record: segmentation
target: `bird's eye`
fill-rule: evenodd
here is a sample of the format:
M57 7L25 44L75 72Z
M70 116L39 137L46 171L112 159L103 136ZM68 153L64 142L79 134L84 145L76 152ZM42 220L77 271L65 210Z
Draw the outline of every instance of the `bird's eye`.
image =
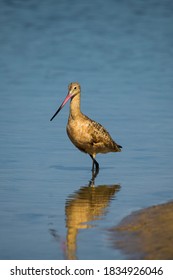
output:
M77 89L76 85L74 88L75 89Z

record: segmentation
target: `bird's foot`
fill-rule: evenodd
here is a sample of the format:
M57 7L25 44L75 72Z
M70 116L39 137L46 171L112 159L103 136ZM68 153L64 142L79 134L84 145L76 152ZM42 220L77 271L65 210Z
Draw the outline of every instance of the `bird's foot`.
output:
M92 177L90 181L89 186L92 186L90 185L94 186L94 181L99 172L99 164L91 154L90 156L92 159L93 160L92 165L92 171L91 169L92 173Z
M95 179L98 174L99 171L94 171L96 170L93 171L92 169L92 177L90 181L89 180L89 185L90 187L94 187L95 183Z
M95 182L95 178L96 178L99 172L99 165L96 161L95 165L95 169L94 167L94 163L92 168L91 172L92 170L92 177L89 183L89 186L94 186Z

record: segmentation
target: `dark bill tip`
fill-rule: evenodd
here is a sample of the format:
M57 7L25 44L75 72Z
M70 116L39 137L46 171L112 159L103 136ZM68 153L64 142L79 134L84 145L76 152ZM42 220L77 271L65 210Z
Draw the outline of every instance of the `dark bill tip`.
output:
M55 117L57 114L58 114L62 107L62 104L59 108L50 120L51 122Z

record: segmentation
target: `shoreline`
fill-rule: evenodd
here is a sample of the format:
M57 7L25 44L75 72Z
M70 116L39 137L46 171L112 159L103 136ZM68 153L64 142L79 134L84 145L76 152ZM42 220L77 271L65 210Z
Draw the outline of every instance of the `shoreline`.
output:
M111 234L111 241L113 247L122 251L122 253L126 255L127 259L154 260L172 260L173 258L173 201L171 201L166 203L152 206L138 211L133 212L122 220L118 225L114 227L110 230Z

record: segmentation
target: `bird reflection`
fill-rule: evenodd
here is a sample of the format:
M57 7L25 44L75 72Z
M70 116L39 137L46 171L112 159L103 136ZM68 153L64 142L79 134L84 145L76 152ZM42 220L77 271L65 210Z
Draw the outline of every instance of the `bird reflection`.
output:
M90 228L93 226L89 222L101 219L105 212L111 200L117 191L118 192L120 189L120 185L101 185L93 187L94 185L94 179L93 177L89 184L93 186L88 186L82 187L67 199L65 207L66 221L67 232L66 241L66 259L77 259L77 237L79 230L84 229Z

